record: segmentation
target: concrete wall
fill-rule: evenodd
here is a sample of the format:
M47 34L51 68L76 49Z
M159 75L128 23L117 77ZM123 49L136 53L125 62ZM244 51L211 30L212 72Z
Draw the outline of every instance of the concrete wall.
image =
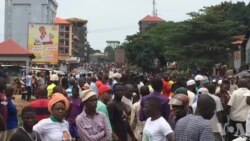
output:
M10 38L19 43L22 47L27 48L28 26L29 23L53 23L53 21L55 17L58 4L55 0L5 0L5 40L9 39Z

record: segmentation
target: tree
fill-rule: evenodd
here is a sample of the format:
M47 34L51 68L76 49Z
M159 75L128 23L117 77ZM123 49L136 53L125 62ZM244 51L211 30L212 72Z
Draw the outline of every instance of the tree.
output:
M115 59L115 53L114 49L110 46L108 46L104 49L104 53L106 53L107 57L107 61L109 62L113 62Z
M225 2L219 5L205 8L197 12L192 12L188 14L191 18L181 22L168 22L164 24L160 24L144 33L139 33L127 37L126 41L123 45L126 50L127 59L132 64L141 67L145 71L150 71L153 67L153 62L154 58L161 58L161 60L177 60L181 67L186 68L193 66L205 67L210 68L215 64L221 62L228 62L228 48L231 48L231 38L236 35L244 32L246 29L245 21L247 16L241 13L249 11L244 3L239 2L235 4ZM234 11L232 9L240 9L242 8L246 10ZM228 19L229 14L233 14ZM224 7L224 11L220 9ZM243 16L240 18L236 16Z

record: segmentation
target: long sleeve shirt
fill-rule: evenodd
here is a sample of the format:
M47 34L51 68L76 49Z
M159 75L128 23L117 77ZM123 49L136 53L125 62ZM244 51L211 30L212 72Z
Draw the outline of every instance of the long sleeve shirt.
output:
M78 115L76 119L76 123L78 130L79 136L81 141L110 141L112 132L107 119L106 118L103 114L97 112L94 116L95 117L89 117L83 109L83 112L79 115Z

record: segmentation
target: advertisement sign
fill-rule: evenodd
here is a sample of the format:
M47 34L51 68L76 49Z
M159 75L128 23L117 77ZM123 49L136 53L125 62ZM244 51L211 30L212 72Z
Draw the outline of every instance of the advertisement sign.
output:
M46 24L29 24L28 35L28 50L34 54L35 55L35 59L32 60L36 63L57 63L58 61L58 55L59 27L58 25Z
M234 67L235 69L239 69L241 66L241 52L239 51L235 51L234 54Z

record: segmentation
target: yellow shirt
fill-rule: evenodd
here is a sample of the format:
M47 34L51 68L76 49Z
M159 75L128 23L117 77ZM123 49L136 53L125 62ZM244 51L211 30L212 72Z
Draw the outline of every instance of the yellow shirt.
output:
M47 87L48 97L49 99L52 95L53 91L54 87L55 87L57 86L53 83L51 84Z

